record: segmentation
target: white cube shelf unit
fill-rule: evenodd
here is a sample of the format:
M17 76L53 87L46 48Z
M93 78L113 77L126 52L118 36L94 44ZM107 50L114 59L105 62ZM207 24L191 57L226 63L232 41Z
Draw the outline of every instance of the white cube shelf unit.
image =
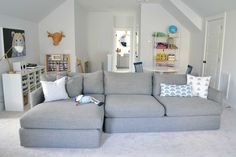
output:
M8 74L6 73L2 74L3 87L4 97L5 110L8 111L23 111L31 107L28 100L29 94L31 92L41 87L40 79L40 75L46 72L44 67L36 67L38 68L27 70L25 70L21 72L18 72L14 74Z

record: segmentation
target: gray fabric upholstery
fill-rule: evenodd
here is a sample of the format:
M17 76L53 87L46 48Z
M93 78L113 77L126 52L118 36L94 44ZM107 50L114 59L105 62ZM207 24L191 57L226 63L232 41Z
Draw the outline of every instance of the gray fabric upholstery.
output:
M152 93L152 73L117 73L105 72L105 94L109 95L110 94L142 94L151 95Z
M83 76L81 75L75 75L77 76L67 77L66 86L66 90L70 98L75 97L81 94L82 94L83 86Z
M163 83L168 84L183 85L187 83L187 78L185 74L162 74L154 73L153 80L153 95L155 96L159 96L160 94L161 89L160 84Z
M37 105L43 102L44 100L44 96L42 88L38 88L40 89L37 89L29 94L29 102L32 107Z
M101 130L88 130L84 129L80 130L66 130L36 129L25 129L21 128L19 131L20 135L20 140L21 146L30 147L49 147L70 148L92 148L99 147L101 143Z
M97 71L99 72L89 73L84 74L83 91L84 94L102 94L104 93L103 76L103 72L101 71Z
M219 91L213 88L209 87L208 92L208 99L216 102L220 104L224 103L223 102L223 96L222 92Z
M164 105L166 109L166 112L167 116L204 116L215 115L219 115L221 114L223 109L222 105L213 101L197 97L190 97L186 98L180 97L163 97L157 96L159 97L156 97L160 103Z
M42 74L44 75L40 75L40 80L43 81L51 81L51 82L56 80L57 78L57 74Z
M22 128L37 129L69 129L67 130L74 129L101 129L103 125L104 112L104 108L105 107L101 106L100 107L95 104L85 104L77 106L76 107L76 103L72 100L60 100L62 101L58 101L43 103L36 106L24 114L22 118L20 119L20 123ZM97 96L96 98L101 99L99 100L103 99L103 96Z
M160 117L164 116L165 111L164 110L163 106L153 97L148 95L108 95L107 97L106 95L105 113L106 117Z
M220 125L220 116L188 116L186 117L183 116L179 117L171 117L149 118L105 118L105 132L112 133L117 133L138 132L150 132L169 131L182 131L203 130L212 130L219 129Z

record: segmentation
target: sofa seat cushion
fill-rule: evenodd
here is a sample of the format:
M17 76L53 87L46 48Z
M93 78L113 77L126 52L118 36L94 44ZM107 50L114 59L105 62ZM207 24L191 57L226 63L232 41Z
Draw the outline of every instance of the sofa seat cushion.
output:
M100 107L95 104L92 103L76 106L76 104L73 100L69 99L71 100L56 101L52 102L48 102L40 104L34 107L23 115L23 116L20 120L21 126L22 128L35 129L91 129L101 129L103 125L104 113L104 106L100 106ZM102 95L93 95L93 96L101 101L104 101L104 96Z
M215 115L219 115L221 114L223 109L221 104L217 103L213 101L197 97L190 97L186 98L180 97L163 97L157 96L159 97L156 97L161 104L165 106L166 110L166 115L169 116L204 116Z
M164 116L165 110L164 112L164 108L154 97L146 95L108 95L107 97L106 95L105 113L106 117L113 118L121 118L125 117L132 118L132 117L136 118L140 117L144 118L151 117L160 117Z

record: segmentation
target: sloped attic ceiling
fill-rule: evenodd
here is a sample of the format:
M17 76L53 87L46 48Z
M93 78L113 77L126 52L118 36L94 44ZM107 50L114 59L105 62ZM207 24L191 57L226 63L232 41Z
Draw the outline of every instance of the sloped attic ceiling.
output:
M65 1L66 0L0 0L0 14L11 16L27 20L29 21L38 22L46 16L53 10L59 6L59 5Z
M196 12L200 15L204 17L214 15L221 13L225 11L230 11L228 10L236 9L236 0L181 0Z

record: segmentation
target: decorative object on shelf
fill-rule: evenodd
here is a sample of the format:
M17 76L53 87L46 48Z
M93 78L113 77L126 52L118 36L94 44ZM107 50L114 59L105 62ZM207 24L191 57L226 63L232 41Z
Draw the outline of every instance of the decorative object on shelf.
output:
M174 54L168 54L168 61L176 61L176 55Z
M62 33L64 32L57 32L53 33L47 32L48 33L48 37L53 39L53 44L54 46L58 46L60 43L62 39L63 38L66 36Z
M1 28L0 30L3 43L2 47L3 47L2 51L6 53L4 54L5 58L10 58L26 56L26 52L25 37L25 32L24 30L14 29L5 28Z
M81 74L82 73L84 73L84 70L82 62L79 56L77 58L77 66L79 66Z
M168 49L173 49L177 47L174 45L174 38L170 37L168 37L167 40L167 45Z
M177 29L178 30L176 26L174 25L170 25L168 28L169 33L173 34L177 33Z
M46 57L46 71L49 72L69 72L70 70L70 55L68 54L47 54Z
M8 73L11 74L12 74L16 73L13 68L13 66L12 66L8 57L9 51L10 53L13 48L12 46L6 53L5 52L3 57L2 55L2 58L0 60L1 61L5 58L6 59L8 63L9 69ZM21 50L23 50L22 48Z
M167 49L168 47L167 43L162 42L158 42L156 46L157 49Z
M14 62L12 63L13 65L13 70L17 72L21 72L21 71L26 69L26 64L23 62Z
M153 35L153 37L165 37L167 35L165 33L161 32L154 32Z

